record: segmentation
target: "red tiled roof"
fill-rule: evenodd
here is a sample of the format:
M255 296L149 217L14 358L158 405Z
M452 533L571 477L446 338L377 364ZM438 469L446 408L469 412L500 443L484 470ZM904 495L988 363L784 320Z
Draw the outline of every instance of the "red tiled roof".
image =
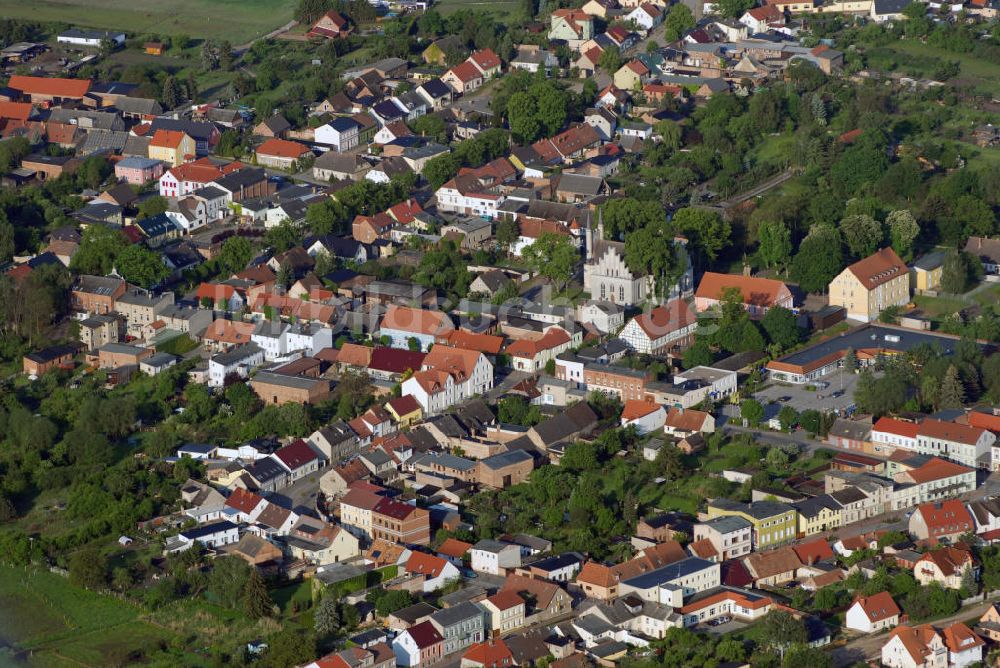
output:
M791 546L801 562L806 565L811 565L824 560L833 559L834 554L828 542L824 539L817 539L812 541Z
M923 483L940 480L973 472L971 468L946 460L936 457L929 460L919 467L905 472L915 483Z
M407 394L390 400L387 404L397 416L404 416L421 410L420 406L416 399L411 395Z
M411 505L388 498L383 497L376 505L373 509L374 513L391 517L394 519L401 520L410 516L417 508Z
M481 79L483 75L477 67L470 61L465 61L451 68L450 72L464 84L468 84L477 79Z
M723 601L730 600L744 608L755 610L767 607L773 604L773 599L767 596L756 597L752 599L740 592L732 591L723 591L682 607L681 614L690 614Z
M985 641L964 624L960 622L956 622L949 626L943 629L943 633L945 644L951 652L956 653L968 650L978 646L984 645Z
M651 400L639 399L641 400L626 400L621 417L622 421L632 421L644 417L662 409L660 405Z
M154 134L150 141L150 147L156 147L177 149L186 136L185 132L162 129L158 129Z
M977 410L972 410L967 415L968 422L971 426L991 431L996 433L1000 433L1000 415L985 412Z
M443 558L428 554L414 551L406 562L405 569L408 573L425 575L431 579L439 577L449 562Z
M30 103L10 102L0 102L0 118L23 121L27 121L32 112L33 108Z
M434 625L429 621L425 621L411 627L406 631L413 639L418 648L422 650L443 642L443 638Z
M727 289L735 288L739 290L744 304L768 307L775 305L779 299L788 293L788 289L783 282L777 280L739 275L705 272L696 292L696 297L714 300L721 300Z
M455 328L447 313L390 304L379 328L427 335L441 335Z
M970 445L975 445L983 434L984 430L973 426L944 421L932 418L927 418L918 425L918 436L923 436L931 438Z
M566 331L559 327L553 327L546 332L542 337L536 340L519 340L515 341L508 346L506 350L507 354L513 357L532 359L540 352L553 349L571 341L571 337Z
M320 457L302 438L297 440L277 450L274 455L292 471L320 458Z
M971 553L966 550L949 546L932 550L924 554L921 558L917 560L917 564L928 561L934 563L938 568L944 577L949 577L963 570L967 565L973 561Z
M81 98L89 91L91 84L91 79L73 79L50 77L42 77L18 75L12 75L7 83L8 87L18 90L30 95L37 95L66 98Z
M516 593L508 590L509 591L500 591L487 599L493 606L502 611L510 609L520 605L524 604L524 600Z
M469 59L483 72L496 68L501 67L502 64L500 59L492 49L487 48L472 53Z
M503 337L484 334L478 334L459 329L456 329L439 338L443 341L454 347L478 351L488 355L494 355L498 354L502 348L504 340Z
M387 347L382 347L373 349L368 368L378 371L401 374L406 372L419 370L422 366L426 353Z
M264 500L261 496L242 488L236 488L228 498L224 504L228 507L233 508L241 512L248 514Z
M916 439L919 429L919 425L915 423L899 420L894 418L882 417L873 425L872 432L878 432L887 433L912 439Z
M855 600L855 604L860 604L870 622L878 622L900 614L900 609L888 592L881 592L869 597L860 597Z
M462 557L471 549L472 544L453 538L447 538L436 551L439 553L456 559Z
M635 317L635 322L650 339L654 340L695 323L697 319L690 307L684 300L675 299L664 305Z
M296 159L306 153L310 152L306 146L297 142L277 138L273 138L266 141L257 148L256 153L259 155L271 156L290 159Z
M951 499L935 503L928 503L918 506L916 512L923 520L928 530L929 537L935 537L945 535L958 534L975 529L975 525L971 516L961 500Z
M909 269L890 246L879 250L867 257L849 266L848 270L863 284L866 289L871 290L887 282L908 274Z
M497 639L474 644L468 648L462 656L462 662L470 661L488 668L502 668L515 665L513 654L502 639Z

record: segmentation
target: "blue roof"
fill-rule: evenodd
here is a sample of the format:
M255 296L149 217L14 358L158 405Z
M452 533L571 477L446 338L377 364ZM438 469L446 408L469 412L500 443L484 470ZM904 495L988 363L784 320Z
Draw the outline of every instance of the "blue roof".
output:
M650 589L700 571L716 566L714 562L695 557L690 557L624 581L623 583L640 590Z
M197 444L193 443L178 447L178 453L185 453L202 454L206 455L210 454L216 450L216 446L208 444Z
M164 213L160 213L152 217L137 221L135 224L147 237L151 238L163 235L177 230L177 226L171 218Z
M327 125L338 132L344 132L355 128L359 128L361 125L351 118L347 117L338 117L331 120Z
M160 160L137 156L130 156L120 161L117 165L124 168L133 169L148 169L154 167L161 162Z
M929 332L892 327L879 324L869 324L847 333L822 341L815 345L780 358L778 362L804 366L823 359L832 354L841 352L849 348L855 350L866 348L883 348L900 352L906 352L924 344L940 347L943 354L952 355L959 339Z

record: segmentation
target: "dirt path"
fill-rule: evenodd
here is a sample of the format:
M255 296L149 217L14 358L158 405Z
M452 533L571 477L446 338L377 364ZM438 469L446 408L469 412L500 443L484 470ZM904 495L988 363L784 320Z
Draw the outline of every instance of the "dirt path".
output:
M257 41L276 37L281 34L290 30L298 24L297 20L292 20L284 25L264 35L244 44L234 47L234 56L239 57Z

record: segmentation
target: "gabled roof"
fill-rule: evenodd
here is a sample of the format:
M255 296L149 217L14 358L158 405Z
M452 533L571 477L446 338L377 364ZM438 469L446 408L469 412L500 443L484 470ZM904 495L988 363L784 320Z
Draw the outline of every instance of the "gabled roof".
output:
M858 597L852 605L860 605L870 622L879 622L900 614L900 609L892 597L888 592L881 592L872 596L866 597Z
M467 60L451 68L449 71L452 75L459 79L463 84L467 84L483 77L482 72L477 68L473 62Z
M707 271L703 276L696 292L696 297L714 300L721 300L726 290L732 288L739 289L744 304L768 307L775 305L779 297L788 293L788 289L783 282L772 279L729 274L721 274Z
M656 412L662 410L662 406L653 401L641 399L642 400L626 400L621 417L623 421L631 421L636 420Z
M429 621L425 621L411 627L404 632L410 635L419 649L426 649L435 645L443 642L443 638L434 625Z
M488 668L502 668L515 665L514 657L502 638L478 643L470 646L462 656L462 662L472 662Z
M927 418L918 425L917 436L925 437L970 445L975 445L981 437L985 430L968 425L944 421L933 418Z
M50 77L42 77L18 75L12 75L7 83L8 87L30 95L39 95L68 98L81 98L90 90L91 80L87 79L73 79Z
M906 264L902 261L890 246L879 250L867 257L849 266L848 270L859 280L866 289L871 290L887 282L908 274L909 269Z
M150 146L155 147L177 149L181 143L186 136L185 132L161 129L155 132L150 141Z
M971 553L967 550L950 546L946 546L926 552L916 563L931 562L935 564L944 577L949 577L965 570L966 567L974 561Z
M901 436L911 439L916 439L919 429L919 424L887 417L882 417L873 425L872 432L890 433L894 435Z
M443 558L428 554L414 551L411 554L405 565L406 572L413 574L425 575L430 579L439 577L447 566L449 562Z
M309 148L304 145L294 141L275 138L271 138L259 146L255 152L259 155L263 155L291 159L296 159L306 153L310 152Z
M468 60L472 61L481 72L486 72L492 69L501 67L502 63L500 59L492 49L487 48L472 53Z
M790 546L767 552L758 552L752 553L745 558L744 562L753 575L758 580L796 571L802 564L794 550Z
M941 535L959 534L968 531L974 530L975 525L971 516L962 501L957 499L950 499L944 501L919 505L916 512L922 519L928 530L929 536L934 537Z
M905 472L905 475L917 483L925 483L940 480L975 472L971 468L946 460L937 457L933 457L922 465L916 468Z
M428 335L440 335L455 328L447 313L439 311L434 311L390 304L379 328Z
M437 553L445 555L454 558L460 558L467 554L472 544L452 538L448 538L437 548Z
M277 450L274 454L286 467L293 471L304 466L313 461L320 459L322 457L302 439L297 439L291 443Z
M242 488L236 487L225 502L225 506L249 515L260 503L264 502L263 497Z
M822 561L834 559L834 554L829 543L825 539L819 538L808 542L794 545L792 547L801 562L806 565L811 565Z
M968 650L985 644L984 640L961 622L956 622L951 625L943 629L944 641L950 652L956 653Z
M681 299L674 299L665 305L657 307L646 313L636 316L634 320L639 327L651 340L655 340L666 335L696 323L697 319L687 302Z

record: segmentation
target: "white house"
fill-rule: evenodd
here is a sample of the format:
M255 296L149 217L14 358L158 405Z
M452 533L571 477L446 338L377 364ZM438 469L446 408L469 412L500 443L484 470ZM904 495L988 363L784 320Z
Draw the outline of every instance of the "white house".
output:
M421 350L428 350L434 344L438 337L446 334L455 329L454 324L445 312L428 310L390 304L379 326L378 335L389 337L391 347L404 349L408 347L410 339L416 339L420 344Z
M664 12L662 8L655 4L651 3L643 3L625 16L625 20L632 21L640 28L648 32L660 24L664 18Z
M677 608L681 607L687 598L701 592L717 588L721 585L721 571L718 563L695 557L689 557L662 567L634 576L619 583L619 594L624 597L632 593L641 600Z
M877 448L882 447L890 452L895 449L903 449L913 452L917 452L917 438L918 424L893 418L882 417L873 424L870 436L872 442Z
M104 40L108 40L118 47L124 46L126 40L126 36L124 32L101 31L95 30L86 30L77 28L73 28L60 33L57 37L57 42L61 44L69 44L77 46L100 47Z
M438 210L444 213L453 213L478 216L488 219L496 218L498 208L506 200L502 194L487 192L477 184L468 184L453 178L440 187L435 193Z
M888 592L881 592L869 597L858 597L847 611L845 624L847 628L864 633L874 633L895 627L899 622L900 609Z
M679 351L689 345L693 338L698 326L697 318L691 308L684 300L674 299L666 304L636 316L627 323L618 336L631 349L640 353L658 355Z
M422 586L422 592L432 592L445 587L449 584L460 580L461 574L458 568L446 559L420 552L412 552L404 566L405 573L425 577Z
M286 334L286 348L288 352L302 351L307 355L314 355L323 349L333 347L334 338L332 328L319 326L314 323L299 322L290 327Z
M473 571L495 575L505 575L508 569L512 569L521 566L521 551L518 545L510 543L504 543L499 541L484 539L475 544L470 550L471 566Z
M348 151L358 146L360 142L360 123L348 117L338 117L315 129L314 137L315 143L328 145L338 152Z
M257 345L263 352L265 361L273 361L285 356L287 352L287 336L290 326L282 321L261 320L257 323L251 336L252 343Z
M947 457L963 465L975 468L990 468L992 464L992 447L996 441L996 435L989 430L928 417L917 426L917 452Z
M214 355L209 361L209 377L208 384L212 387L223 387L225 378L231 374L235 374L242 378L247 378L251 369L264 364L264 351L254 343L237 346L226 352Z
M183 551L189 549L196 542L210 549L216 548L235 543L239 541L239 528L234 524L226 520L201 525L180 533L178 537L177 546L169 549L173 551Z
M444 640L437 628L428 619L401 632L392 642L392 646L396 659L396 665L411 668L427 668L442 657Z
M640 400L627 400L621 416L621 427L634 426L639 434L643 435L663 429L666 419L666 412L663 406L652 401Z

